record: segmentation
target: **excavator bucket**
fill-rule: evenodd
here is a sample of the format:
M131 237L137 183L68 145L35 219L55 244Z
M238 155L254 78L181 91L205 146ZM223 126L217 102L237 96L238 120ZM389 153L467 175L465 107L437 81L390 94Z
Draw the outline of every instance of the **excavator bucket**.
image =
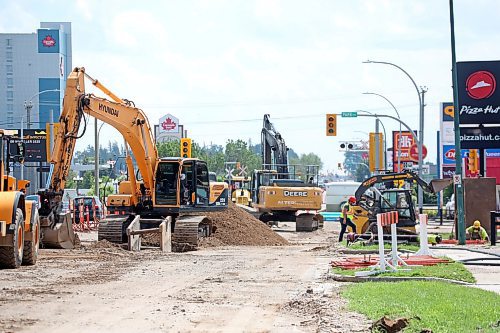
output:
M430 184L429 184L432 189L433 194L434 193L437 193L443 190L451 184L453 180L450 178L448 179L435 179L431 180Z
M75 245L76 237L72 227L72 221L70 212L65 214L59 214L59 217L56 222L51 225L48 225L47 221L42 221L42 243L45 248L52 248L73 249Z

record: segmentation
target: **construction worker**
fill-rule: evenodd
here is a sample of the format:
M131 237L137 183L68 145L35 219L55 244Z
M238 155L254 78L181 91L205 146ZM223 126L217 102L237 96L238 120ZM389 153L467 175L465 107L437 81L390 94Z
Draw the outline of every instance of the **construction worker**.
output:
M343 204L341 208L340 220L341 226L341 230L339 236L339 242L343 241L343 236L346 231L348 225L349 226L351 227L355 235L356 233L356 225L352 222L353 214L351 206L356 204L356 200L355 197L351 196L348 200L348 202Z
M488 241L489 240L488 235L486 231L481 225L480 221L479 220L475 220L472 226L468 227L466 230L466 238L472 240L484 240Z

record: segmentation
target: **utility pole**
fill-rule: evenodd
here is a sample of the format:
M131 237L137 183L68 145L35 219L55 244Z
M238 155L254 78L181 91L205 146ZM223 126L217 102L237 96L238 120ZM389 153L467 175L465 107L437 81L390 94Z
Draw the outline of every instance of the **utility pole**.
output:
M380 120L377 118L376 117L375 126L375 164L374 173L377 174L379 173L380 157L379 151L380 147L379 148L380 143L379 138L379 124Z
M95 188L95 194L99 199L99 141L98 124L98 120L96 117L95 120L95 161L94 165L95 169L95 180L94 184Z
M458 100L458 81L456 63L455 40L454 23L453 0L449 0L450 18L451 45L453 90L454 120L455 142L455 166L456 166L454 182L455 190L455 194L457 205L456 209L457 215L457 232L459 245L465 245L465 227L464 204L464 196L462 184L462 163L460 141L459 116L460 116Z

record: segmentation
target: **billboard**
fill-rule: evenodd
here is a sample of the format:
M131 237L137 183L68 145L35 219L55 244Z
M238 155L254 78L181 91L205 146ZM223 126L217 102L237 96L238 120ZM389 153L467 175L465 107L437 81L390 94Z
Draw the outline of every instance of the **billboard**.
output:
M415 161L412 157L411 150L413 146L417 144L411 132L407 131L401 131L401 136L399 131L393 131L393 154L392 158L393 162L393 169L396 173L404 169L409 169L413 167ZM401 165L398 165L398 156L401 163Z
M159 119L159 133L161 134L165 133L170 134L179 133L179 119L171 114L168 114Z
M461 148L477 149L486 148L496 148L500 147L500 127L492 127L472 128L468 128L460 127L460 144Z
M500 61L472 61L470 62L457 62L457 71L458 83L457 87L458 93L458 100L460 116L460 124L500 124L500 92L497 86L497 78L500 78Z
M47 162L46 139L46 133L45 129L24 129L23 136L24 141L25 145L25 162ZM12 139L11 144L15 144L20 141L21 129L16 129L18 134L12 136L13 140Z
M38 41L38 53L59 53L60 43L59 30L55 29L37 29Z

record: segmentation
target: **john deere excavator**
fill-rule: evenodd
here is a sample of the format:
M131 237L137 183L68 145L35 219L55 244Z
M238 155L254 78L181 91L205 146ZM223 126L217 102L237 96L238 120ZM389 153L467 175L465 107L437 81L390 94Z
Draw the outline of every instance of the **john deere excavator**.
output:
M35 202L26 200L23 192L29 185L29 181L23 180L17 180L9 174L9 164L11 161L23 163L24 157L24 144L21 142L15 143L11 143L12 138L15 134L8 130L0 130L0 246L0 267L5 268L17 268L23 265L34 265L37 260L40 241L40 222Z
M107 196L108 211L120 212L120 215L113 215L100 221L98 233L99 240L121 243L126 241L126 228L136 216L140 216L141 227L153 225L157 227L166 216L172 216L173 243L184 244L186 249L196 249L200 234L209 235L212 229L210 220L204 216L186 215L193 213L227 208L227 191L219 191L219 196L210 202L209 174L206 162L193 158L159 158L150 125L144 112L128 100L122 100L86 73L84 68L75 68L68 77L58 131L55 138L51 161L53 167L48 188L40 193L42 198L42 207L39 212L44 222L44 235L43 242L54 246L70 247L74 241L70 222L60 219L61 198L68 175L76 140L82 136L87 126L88 116L92 116L112 126L120 132L125 141L126 161L129 178L119 184L119 193ZM85 92L85 77L113 100L111 101ZM129 148L133 155L141 180L135 175L132 158L129 153Z
M261 132L262 146L262 170L254 170L251 187L252 197L252 206L258 210L260 220L266 223L281 221L296 221L296 231L313 231L322 226L322 216L316 212L321 211L322 199L322 189L317 186L318 166L297 167L288 165L288 149L283 138L270 121L267 113L263 121L263 127Z
M417 215L412 197L411 186L414 182L418 186L422 187L426 192L435 193L441 191L451 183L451 179L434 179L428 184L412 171L408 170L400 173L382 173L371 177L362 182L354 194L358 205L352 205L353 217L353 223L355 223L358 233L364 233L370 231L376 234L376 214L391 211L398 211L399 216L398 225L398 233L410 235L415 234L415 227L417 219Z

